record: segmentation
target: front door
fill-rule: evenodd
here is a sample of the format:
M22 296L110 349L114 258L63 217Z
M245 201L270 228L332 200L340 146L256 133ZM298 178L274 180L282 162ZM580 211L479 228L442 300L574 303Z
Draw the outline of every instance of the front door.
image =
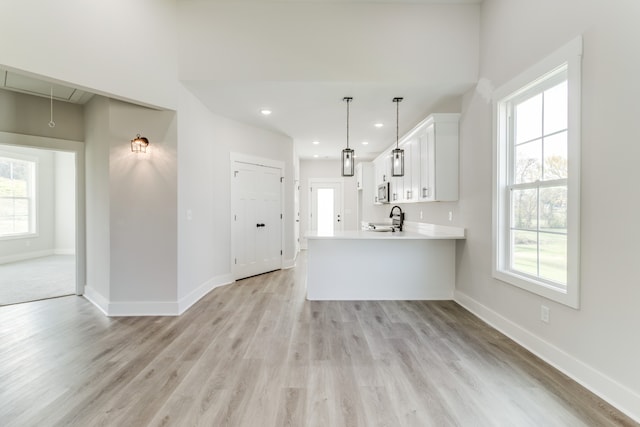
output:
M343 230L343 218L342 193L343 183L334 181L333 182L310 179L311 189L311 208L310 217L311 230L323 235L330 235L335 232Z
M234 265L234 277L238 279L276 270L282 268L282 240L281 169L277 168L246 163L235 161L232 182L233 211Z

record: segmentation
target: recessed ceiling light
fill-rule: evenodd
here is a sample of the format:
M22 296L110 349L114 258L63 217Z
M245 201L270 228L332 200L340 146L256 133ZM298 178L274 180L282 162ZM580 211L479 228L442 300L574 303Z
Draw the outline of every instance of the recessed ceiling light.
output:
M264 109L260 110L260 113L266 116L270 115L272 112L272 111L267 109Z
M383 123L376 123L374 125L376 128L380 128L384 126Z
M312 142L312 144L317 145L321 142L318 141L316 140Z
M318 158L320 156L318 154L314 154L313 156L314 158Z
M363 140L362 145L367 145L370 143L368 141L364 141Z

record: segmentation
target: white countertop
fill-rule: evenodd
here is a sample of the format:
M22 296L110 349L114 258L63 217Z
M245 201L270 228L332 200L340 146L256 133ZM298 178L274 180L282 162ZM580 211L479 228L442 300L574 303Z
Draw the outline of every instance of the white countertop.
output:
M386 232L363 230L342 231L329 234L323 234L316 232L309 232L305 235L307 239L363 240L396 240L400 239L413 240L446 239L465 239L465 231L463 228L448 226L442 226L433 224L417 223L405 223L407 231L397 232Z

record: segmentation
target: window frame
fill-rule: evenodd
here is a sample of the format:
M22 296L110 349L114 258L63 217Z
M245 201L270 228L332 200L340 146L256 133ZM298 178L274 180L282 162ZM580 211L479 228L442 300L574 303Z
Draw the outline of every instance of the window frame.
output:
M492 274L494 278L571 307L579 309L580 211L580 140L581 72L582 38L578 37L494 91L493 100L494 134L493 201L493 229ZM568 175L566 179L540 181L536 183L516 184L518 188L524 187L539 188L549 187L556 183L566 183L567 193L567 281L566 286L559 286L550 281L512 271L508 268L512 245L510 241L511 190L513 186L512 175L513 150L512 119L509 115L510 104L534 92L541 92L551 87L558 82L558 75L566 68L568 100L567 145Z
M32 183L29 193L29 212L28 216L29 222L29 230L25 232L9 234L4 235L0 234L0 241L9 240L31 238L38 236L38 211L37 207L39 186L38 185L38 177L39 163L37 157L28 156L13 152L7 151L0 151L0 157L22 162L28 162L32 164L31 177Z

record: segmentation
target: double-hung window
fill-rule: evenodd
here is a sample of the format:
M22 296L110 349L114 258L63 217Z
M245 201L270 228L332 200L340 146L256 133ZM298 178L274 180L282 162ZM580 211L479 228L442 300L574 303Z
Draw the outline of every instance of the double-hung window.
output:
M579 304L579 254L580 82L581 39L577 39L495 92L496 141L494 228L494 277L559 302L577 308Z
M36 163L37 162L0 154L0 237L17 237L34 234L36 225L35 218L35 181Z

